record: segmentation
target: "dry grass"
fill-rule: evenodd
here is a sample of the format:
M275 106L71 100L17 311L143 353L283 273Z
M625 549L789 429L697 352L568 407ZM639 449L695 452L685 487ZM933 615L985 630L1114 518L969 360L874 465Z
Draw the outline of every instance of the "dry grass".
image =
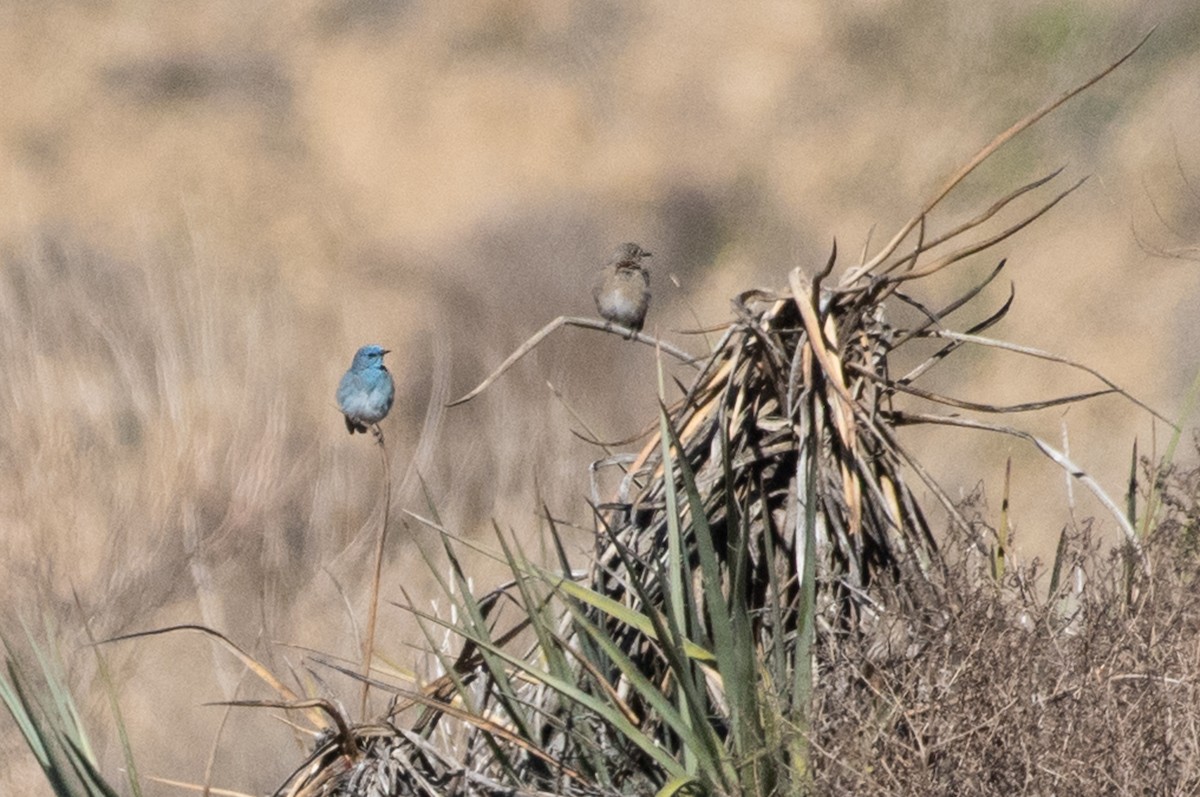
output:
M1200 611L1193 600L1200 566L1193 549L1194 521L1178 510L1161 525L1148 552L1156 574L1154 590L1132 605L1128 603L1125 559L1103 553L1091 535L1091 523L1070 536L1068 575L1055 593L1048 595L1048 567L1030 562L1012 569L1000 585L981 580L982 564L952 568L946 586L946 622L933 627L912 623L918 654L865 667L862 644L850 638L833 645L821 673L822 684L815 730L820 794L966 795L1079 793L1088 794L1187 794L1200 788L1199 679L1194 653L1200 643ZM1189 493L1187 513L1195 513L1195 495Z

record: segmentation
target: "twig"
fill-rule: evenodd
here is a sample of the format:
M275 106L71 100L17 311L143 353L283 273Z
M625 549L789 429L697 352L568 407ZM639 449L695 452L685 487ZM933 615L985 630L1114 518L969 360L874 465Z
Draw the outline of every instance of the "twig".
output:
M1062 453L1032 434L1016 428L985 423L966 418L924 414L898 413L895 420L899 423L928 423L990 431L1008 435L1030 442L1045 455L1086 486L1116 520L1137 558L1144 575L1150 577L1149 563L1145 555L1138 535L1123 512L1091 476Z
M926 330L931 326L940 325L948 316L967 304L995 279L1007 264L1007 260L1003 258L988 276L961 296L937 311L930 310L921 303L901 291L896 291L894 295L901 301L913 307L926 316L926 321L900 334L890 346L893 350ZM1010 298L1002 310L1005 314L1015 295L1015 288L1010 284ZM982 330L972 328L971 332L977 332Z
M207 702L202 705L262 708L274 708L290 710L302 710L311 714L313 709L319 709L332 720L336 731L335 737L336 743L343 753L352 759L357 758L360 754L353 741L354 736L347 720L336 705L324 698L308 698L291 700L269 700L245 699Z
M1113 388L1069 395L1052 399L1008 405L999 405L968 401L927 391L904 383L890 381L858 363L851 362L846 365L851 370L881 385L887 389L912 395L930 401L961 409L988 413L1007 414L1029 412L1081 401L1118 392Z
M975 335L954 332L947 330L934 330L925 335L929 337L938 337L966 343L972 343L997 348L1062 364L1088 373L1136 405L1170 426L1174 430L1179 431L1179 427L1168 418L1141 401L1096 370L1090 367L1061 356L1042 350Z
M286 701L299 701L300 697L277 678L267 669L226 636L217 631L202 625L194 624L179 624L170 626L115 636L95 643L97 645L161 635L181 631L194 631L221 642L227 650ZM326 727L319 713L309 709L306 713L314 728L320 729Z
M453 407L469 401L484 391L514 364L531 351L553 332L565 325L587 328L618 334L626 338L657 348L689 365L695 365L701 360L674 346L642 332L635 332L619 325L596 319L577 317L559 316L545 326L526 341L503 362L497 369L475 388L463 396L448 403L446 407Z

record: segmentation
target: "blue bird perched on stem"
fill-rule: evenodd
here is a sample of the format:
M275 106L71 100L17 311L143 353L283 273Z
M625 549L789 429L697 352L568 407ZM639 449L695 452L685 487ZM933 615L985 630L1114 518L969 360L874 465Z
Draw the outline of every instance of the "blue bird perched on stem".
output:
M394 383L391 375L383 364L383 357L389 351L371 343L358 349L350 367L340 381L336 395L339 408L344 414L347 428L350 433L360 432L365 433L388 414L394 399Z

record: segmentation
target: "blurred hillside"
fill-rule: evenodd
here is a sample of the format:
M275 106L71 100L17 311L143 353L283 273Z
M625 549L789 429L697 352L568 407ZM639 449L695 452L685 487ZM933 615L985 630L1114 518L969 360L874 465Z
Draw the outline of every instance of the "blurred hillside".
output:
M657 379L651 350L574 328L561 332L478 400L443 414L439 405L468 389L554 315L590 313L589 277L615 243L634 239L654 253L654 300L646 327L699 352L704 342L677 333L726 320L730 295L753 286L781 287L790 267L822 265L835 235L846 263L868 242L885 240L965 159L1015 119L1109 62L1157 24L1151 43L1125 67L1019 139L968 183L952 207L965 218L1015 186L1067 163L1068 179L1092 175L1083 189L1002 248L1018 298L997 336L1085 361L1171 416L1200 365L1200 276L1194 263L1151 257L1133 235L1162 248L1200 244L1200 7L1191 0L955 3L951 2L567 3L503 0L465 4L401 0L183 4L45 1L0 6L0 321L0 513L10 633L18 615L75 617L74 587L100 636L189 620L212 623L281 668L301 658L270 640L345 653L356 649L347 604L361 617L372 533L379 514L379 456L367 440L347 438L331 394L358 344L389 346L399 403L385 424L393 460L395 507L427 514L418 471L447 526L467 533L499 523L533 531L540 495L557 516L588 529L587 465L604 454L570 434L583 425L609 441L632 437L653 417ZM196 704L231 695L238 669L196 640L156 640L112 648L138 758L149 773L197 779L220 713ZM1006 455L1016 458L1013 511L1023 549L1040 554L1068 517L1062 475L1017 443L958 432L924 433L909 442L957 492L981 483L996 507ZM1152 449L1150 420L1119 399L1102 398L1065 415L1073 458L1119 495L1134 437ZM1005 404L1095 387L1070 373L980 353L975 373L935 373L928 389ZM289 733L267 717L223 745L222 784L261 792L286 776ZM430 578L416 548L436 539L398 513L389 573L418 594ZM420 635L385 608L382 648L409 667ZM995 263L984 258L917 290L934 305ZM102 701L82 653L71 662L99 717ZM1063 413L1022 419L1050 440L1060 440ZM28 790L30 762L1 777Z

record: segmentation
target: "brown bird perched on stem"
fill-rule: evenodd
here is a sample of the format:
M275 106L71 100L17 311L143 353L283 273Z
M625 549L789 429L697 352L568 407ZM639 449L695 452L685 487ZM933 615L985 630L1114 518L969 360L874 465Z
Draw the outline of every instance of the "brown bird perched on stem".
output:
M642 329L650 298L648 268L641 263L643 259L651 256L650 252L644 250L637 243L623 243L614 250L607 263L599 272L593 285L593 296L600 315L607 321L627 327L631 330L630 339Z

